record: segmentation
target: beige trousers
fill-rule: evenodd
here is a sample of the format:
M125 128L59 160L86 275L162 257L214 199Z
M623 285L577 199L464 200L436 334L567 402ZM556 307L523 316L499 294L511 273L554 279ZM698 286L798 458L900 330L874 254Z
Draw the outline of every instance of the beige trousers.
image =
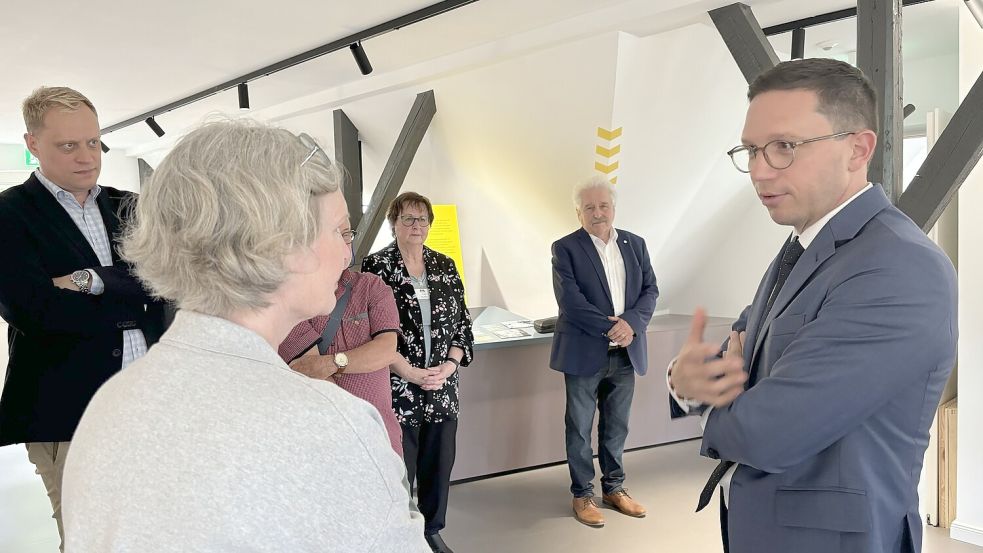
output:
M47 491L53 512L52 518L56 521L61 542L59 547L60 551L64 551L64 534L62 520L61 503L62 480L65 461L71 442L32 442L26 444L29 461L36 466L36 473L41 476L44 485Z

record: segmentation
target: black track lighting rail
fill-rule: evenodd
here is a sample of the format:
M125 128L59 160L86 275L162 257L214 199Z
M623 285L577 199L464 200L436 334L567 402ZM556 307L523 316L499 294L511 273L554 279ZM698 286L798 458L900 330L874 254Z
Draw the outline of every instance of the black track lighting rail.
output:
M100 131L104 135L171 111L239 85L277 72L339 50L348 48L353 44L411 25L475 2L478 0L445 0L326 44L229 80L168 104L106 127Z

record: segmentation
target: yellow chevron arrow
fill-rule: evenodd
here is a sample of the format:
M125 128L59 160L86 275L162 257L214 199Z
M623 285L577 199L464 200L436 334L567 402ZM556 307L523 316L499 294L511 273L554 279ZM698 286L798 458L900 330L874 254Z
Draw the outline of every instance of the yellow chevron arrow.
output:
M596 153L606 158L610 158L620 153L621 148L620 144L609 149L603 147L599 145L596 146Z
M617 184L618 179L617 175L616 177L611 177L613 178L609 179L612 184Z
M605 140L612 140L617 138L621 136L623 128L623 126L613 130L609 130L599 127L597 129L597 136Z
M595 162L595 169L601 173L608 174L619 168L620 161L616 161L609 165L605 165L599 162Z

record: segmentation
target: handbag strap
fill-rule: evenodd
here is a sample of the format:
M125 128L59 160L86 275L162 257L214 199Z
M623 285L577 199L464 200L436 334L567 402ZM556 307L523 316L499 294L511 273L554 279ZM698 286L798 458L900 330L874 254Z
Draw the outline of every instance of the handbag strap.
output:
M345 291L338 300L334 309L331 313L328 321L322 334L322 339L318 345L318 350L321 355L325 355L339 329L347 305L349 300L352 287L352 283L350 282L345 285Z

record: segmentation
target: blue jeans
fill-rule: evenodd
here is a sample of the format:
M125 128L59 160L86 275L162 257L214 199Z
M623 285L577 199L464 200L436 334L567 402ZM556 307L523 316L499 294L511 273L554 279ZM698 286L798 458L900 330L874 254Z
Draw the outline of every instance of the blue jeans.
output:
M591 444L591 435L595 411L599 411L600 415L598 427L599 461L602 474L601 481L603 493L608 494L621 490L625 477L622 457L628 432L628 424L635 383L635 374L625 348L609 351L607 364L592 376L576 376L565 373L566 401L565 431L567 460L572 483L570 489L575 498L593 495L593 479L595 474Z

